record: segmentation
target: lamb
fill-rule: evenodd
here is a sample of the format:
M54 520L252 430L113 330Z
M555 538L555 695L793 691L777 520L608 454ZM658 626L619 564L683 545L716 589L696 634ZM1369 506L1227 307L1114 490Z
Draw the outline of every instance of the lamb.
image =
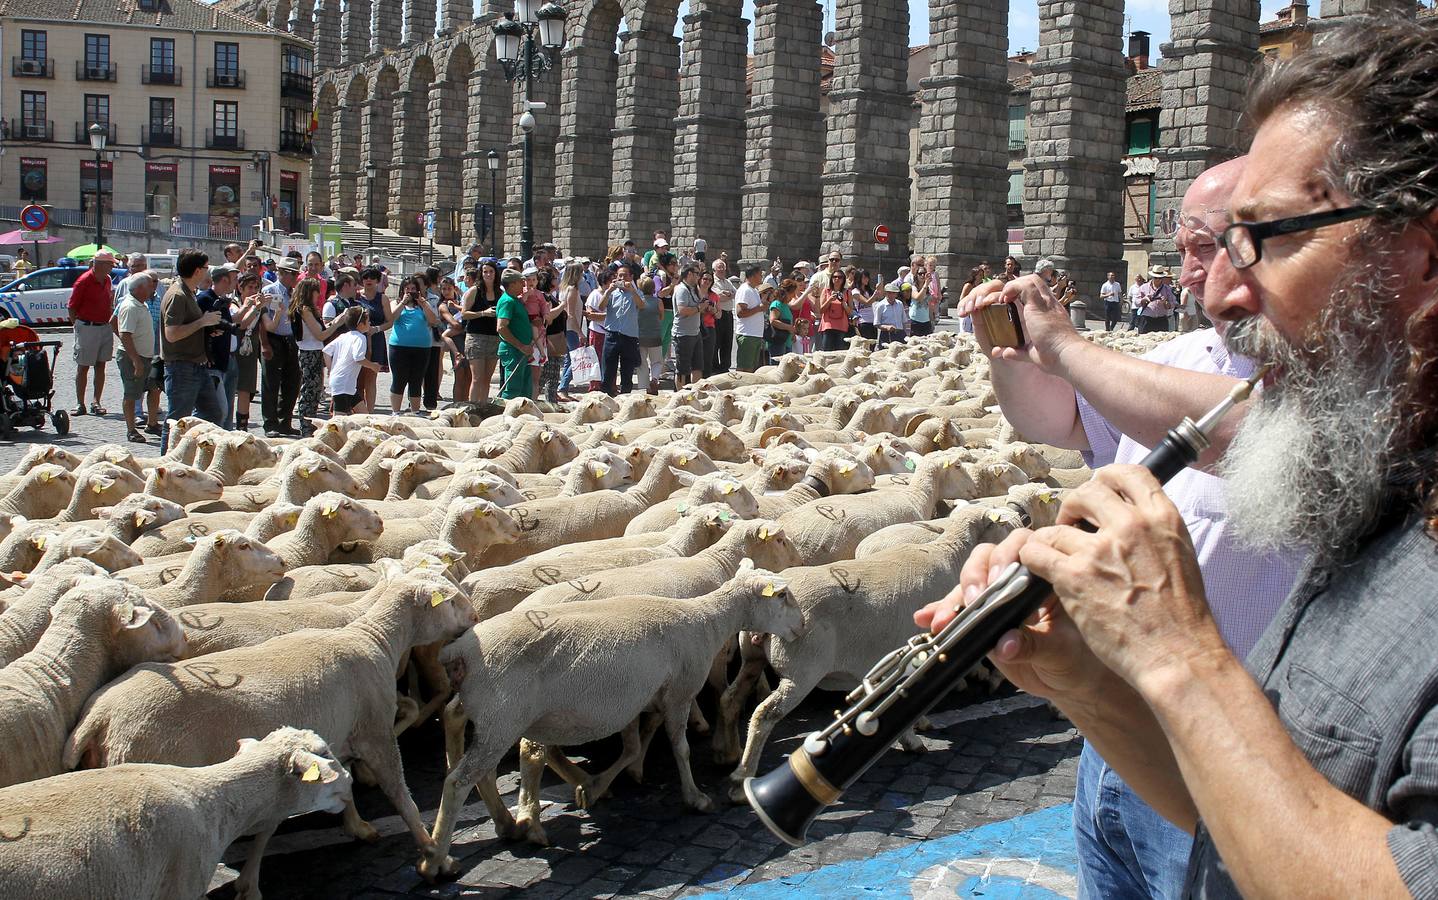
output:
M531 609L562 603L634 594L683 598L696 597L715 589L737 573L746 558L761 569L779 572L802 562L794 544L776 521L759 519L733 523L727 534L711 547L687 558L663 559L619 569L612 569L572 581L564 581L536 591L520 603L517 609ZM484 573L480 572L466 578L463 585L477 591Z
M690 441L713 460L738 462L747 458L747 449L742 439L723 424L711 422L667 430L655 429L639 437L635 442L639 444L658 448L675 441Z
M649 545L620 550L605 548L589 549L587 544L569 545L563 548L565 554L556 558L531 557L521 562L480 571L461 584L468 589L472 603L481 621L511 609L536 590L563 581L572 581L599 572L625 568L660 559L691 556L713 545L725 535L736 520L727 506L715 502L698 508L682 519L666 540L664 535L649 535Z
M66 507L49 519L56 524L77 522L93 518L95 508L113 505L125 497L144 489L145 481L139 475L111 463L101 463L87 469L77 470L74 490Z
M285 575L286 562L278 552L234 530L221 530L197 539L193 548L183 560L174 558L133 568L125 572L125 580L173 608L216 601L228 596L245 596L257 590L262 595L264 590Z
M388 521L382 536L371 541L366 561L385 558L400 558L408 547L420 541L438 538L464 551L468 557L476 560L492 552L492 548L511 544L521 536L521 526L509 513L487 500L475 497L465 497L452 500L447 508L437 509L425 518Z
M433 478L450 473L454 470L454 463L447 456L442 459L422 450L417 442L404 438L388 438L362 463L349 469L357 484L356 499L402 499L411 496L415 487Z
M112 535L83 524L66 527L49 534L41 533L32 543L38 540L42 555L30 570L31 574L39 574L64 560L76 557L82 557L112 572L130 569L141 564L143 560L133 549Z
M1014 511L1020 518L1023 527L1037 529L1056 524L1064 490L1055 489L1043 483L1028 483L1010 488L1004 496L981 498L975 502L981 505L1005 508Z
M51 607L83 577L106 575L103 568L81 557L76 557L61 562L40 575L25 579L24 591L0 613L0 668L7 666L35 647L51 620Z
M0 572L11 573L27 573L32 571L43 555L46 545L62 528L47 521L30 521L22 519L0 543Z
M617 489L631 482L634 467L623 456L609 449L609 444L598 447L584 450L566 467L562 477L556 473L543 475L525 474L517 477L524 498L531 500L575 496L596 491Z
M170 500L183 506L195 502L217 499L221 496L224 485L215 475L181 464L168 464L157 466L149 470L142 488L145 494Z
M143 478L147 471L127 447L116 444L100 444L86 454L74 471L78 474L104 464L115 465ZM163 464L162 460L154 459L151 464L156 465Z
M711 800L697 788L690 770L686 726L691 702L702 687L717 649L739 628L794 638L802 631L804 620L778 577L756 572L697 599L687 600L629 597L592 601L543 610L544 616L511 612L471 628L440 654L469 719L479 724L474 741L448 775L434 829L435 844L426 851L419 870L429 880L450 869L447 857L460 804L477 783L500 836L524 835L540 844L547 843L535 801L542 762L531 756L521 763L530 803L517 823L499 797L494 769L506 751L522 737L556 747L584 743L626 730L647 710L658 709L677 761L685 804L705 812L714 808ZM608 780L633 760L628 752L615 766L584 786L579 798L584 805L604 792ZM573 647L589 648L584 654L573 654ZM627 741L626 752L639 748ZM555 659L572 661L556 667Z
M259 900L258 869L267 838L284 819L314 811L340 812L352 788L351 778L322 739L313 732L280 727L260 740L244 737L231 758L211 766L196 768L130 764L91 772L73 772L0 791L0 830L9 838L0 851L0 895L19 897L41 893L56 900L120 897L135 900L201 896L206 892L226 846L246 834L260 834L234 887L239 900Z
M862 540L855 551L855 559L863 560L895 547L917 545L931 543L944 535L953 522L976 514L976 508L987 511L981 513L995 523L1002 523L1011 529L1023 526L1024 518L1017 509L1004 506L997 502L1005 498L981 498L972 502L959 502L947 518L896 524L880 529ZM989 500L997 501L990 505Z
M951 451L924 456L916 465L911 484L900 489L870 492L865 494L829 497L806 504L784 514L778 519L793 536L803 559L810 564L830 563L852 558L859 542L868 535L890 524L935 518L941 500L970 499L978 496L977 487Z
M370 590L383 580L384 567L395 561L382 559L374 563L349 563L302 567L290 571L278 582L271 586L264 596L266 602L286 601L295 598L350 604L362 592ZM419 541L408 549L400 559L404 571L442 567L445 575L452 578L462 566L462 559L467 553L440 540ZM502 522L496 518L482 521L491 522L495 529L503 527ZM461 578L470 573L465 569Z
M502 478L488 471L476 469L472 471L463 471L449 478L445 489L433 499L412 499L379 501L363 500L358 502L390 519L411 519L424 517L435 511L447 508L450 502L461 497L479 497L490 501L500 508L523 502L526 498L517 488Z
M516 561L537 552L580 541L622 536L629 521L651 505L674 491L679 485L676 468L699 475L716 470L711 460L690 443L671 444L659 452L642 481L625 492L603 491L571 497L527 502L510 508L522 532L518 542L490 550L483 561L486 566L501 565Z
M277 441L275 448L279 454L272 465L254 468L244 473L238 481L238 485L253 487L273 483L279 474L293 466L305 453L314 453L324 458L346 465L345 461L326 442L312 437L281 444ZM200 447L206 446L206 442L200 441Z
M100 577L83 577L52 606L52 621L34 648L0 671L0 695L7 699L0 707L0 733L25 737L10 742L6 753L0 755L0 787L55 775L67 769L61 755L64 743L86 700L101 685L137 663L149 660L176 660L183 655L185 644L180 626L163 607L153 603L132 587Z
M226 487L220 499L190 505L187 510L192 513L222 512L227 510L257 512L274 503L301 505L314 496L331 490L350 495L357 489L354 479L343 466L312 451L305 451L298 456L293 464L281 471L273 482L263 485Z
M766 493L759 498L759 515L766 518L778 518L804 505L835 494L857 494L871 489L875 484L875 477L870 467L839 450L829 450L817 455L808 467L803 480L779 494Z
M247 472L273 465L280 455L280 451L260 442L252 433L209 433L199 439L201 446L209 445L213 450L205 471L219 479L224 486L236 485Z
M624 532L626 536L665 531L680 523L688 512L706 504L717 503L727 505L740 519L752 519L759 515L759 503L751 490L735 476L726 472L720 471L695 477L682 472L678 476L682 484L687 484L688 488L667 499L660 501L631 520Z
M719 720L715 729L715 757L723 764L738 756L737 717L743 702L767 662L779 673L780 682L754 712L739 766L730 777L730 797L742 797L742 780L755 773L763 745L774 726L816 686L847 688L859 682L878 659L913 636L912 612L943 596L957 583L961 567L976 544L1001 541L1010 529L987 518L986 510L975 509L953 520L940 540L918 547L897 547L867 559L831 565L797 567L784 572L790 591L803 610L809 629L793 639L771 634L764 642L764 657L748 656L734 684L721 699Z
M473 613L464 597L439 574L422 572L406 573L395 580L406 588L390 592L347 627L331 630L301 630L256 645L210 654L202 659L170 664L151 663L135 667L94 694L66 743L63 757L67 766L90 768L128 762L154 762L188 766L210 765L227 757L234 742L249 734L266 733L286 723L325 735L345 749L344 757L362 759L405 822L427 859L445 858L428 852L434 847L405 783L399 750L392 732L396 711L395 677L401 658L415 646L456 638L474 623ZM346 801L346 827L351 833L373 841L377 835ZM175 728L176 722L204 723L204 727Z
M71 471L79 465L81 459L69 451L54 445L33 445L12 469L0 476L0 496L7 495L18 486L26 474L38 466L45 464L55 465L64 470Z
M230 511L207 513L188 513L183 519L165 525L141 535L133 540L131 546L147 558L153 559L187 551L197 539L223 529L241 530L248 537L263 543L294 528L303 506L278 502L257 513Z
M106 531L127 544L132 544L141 535L186 517L182 506L174 501L145 493L129 495L114 506L97 508L92 511L98 519L105 523Z
M18 482L0 501L0 513L22 516L30 520L49 519L64 510L70 500L78 480L78 476L59 465L46 463L35 466L20 477Z

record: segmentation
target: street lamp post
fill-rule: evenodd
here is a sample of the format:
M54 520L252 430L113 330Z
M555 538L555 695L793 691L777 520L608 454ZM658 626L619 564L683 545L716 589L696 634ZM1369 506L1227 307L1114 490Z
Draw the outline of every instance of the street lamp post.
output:
M538 0L515 0L516 12L505 13L505 18L494 25L497 53L508 81L523 80L523 110L519 122L523 137L523 169L521 202L520 255L525 260L532 258L533 236L532 207L533 183L533 131L536 125L532 110L544 110L545 104L529 100L533 80L547 72L554 64L549 54L563 46L566 12L558 2L548 2L541 6ZM536 33L543 48L536 47Z
M499 153L493 148L488 151L487 158L488 169L491 177L491 200L489 218L486 235L489 239L491 256L499 256L499 249L497 245L497 176L499 165Z
M146 225L146 252L148 256L152 251L153 235L157 229L156 224L164 218L158 215L146 215L145 219Z
M102 163L108 135L108 127L97 122L91 124L87 130L90 144L95 153L95 185L96 201L95 205L96 219L95 246L97 254L104 245L103 222Z
M268 151L256 151L253 157L254 166L259 175L261 183L260 198L260 219L262 223L271 213L268 190L270 155Z
M367 252L372 252L374 245L374 196L375 184L378 173L377 168L372 161L366 166L367 190L367 216L369 228L369 247Z

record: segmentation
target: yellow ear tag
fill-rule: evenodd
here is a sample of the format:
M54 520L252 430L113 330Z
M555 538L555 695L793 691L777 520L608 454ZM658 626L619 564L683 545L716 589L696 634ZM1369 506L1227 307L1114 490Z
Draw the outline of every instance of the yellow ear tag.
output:
M298 469L298 472L302 478L307 478L311 477L311 470L308 468L302 467Z
M776 593L776 589L774 583L766 583L761 593L766 597L773 597Z
M438 591L431 592L430 601L431 607L436 607L445 602L446 598L442 593Z
M321 777L320 769L317 763L312 763L310 767L302 774L302 781L307 782L318 782Z
M47 542L46 536L42 535L32 539L32 543L37 550L43 551Z
M987 513L987 517L991 522L997 523L1001 521L1001 514L996 510L992 510Z
M447 566L453 565L454 561L453 556L445 555L441 557L444 564Z
M770 533L766 526L762 526L759 532L759 536L761 540L768 540L770 537Z
M622 433L617 430L611 430L611 439L618 440L622 439Z
M1053 493L1048 491L1038 492L1038 497L1041 502L1048 503L1053 502L1054 498Z
M855 470L855 466L852 464L845 465L841 465L839 469L841 474L850 474Z
M322 514L326 517L334 517L337 512L337 506L333 504L327 504L322 509Z
M595 468L595 476L601 478L606 477L609 471L607 467L600 466Z
M725 483L722 490L722 493L727 496L732 494L738 489L737 486L731 483Z
M47 483L55 478L52 472L45 472L41 474L40 479L42 482Z
M92 485L92 492L96 494L101 494L104 490L104 486L98 482Z
M475 515L479 517L487 517L489 514L489 510L485 508L479 508L475 510Z
M689 462L689 456L681 456L678 462L679 466L687 466Z
M952 460L945 460L943 463L943 468L952 468Z

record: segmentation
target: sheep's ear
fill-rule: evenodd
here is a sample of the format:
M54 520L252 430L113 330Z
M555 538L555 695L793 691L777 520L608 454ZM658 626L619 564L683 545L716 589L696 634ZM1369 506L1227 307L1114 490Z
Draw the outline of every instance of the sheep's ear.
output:
M599 478L604 478L608 474L610 470L608 467L601 464L592 463L589 468L594 477Z
M99 507L91 510L91 514L98 519L109 519L115 507Z
M539 440L543 443L548 443L552 441L554 436L553 432L549 430L545 430L540 432Z
M681 485L687 486L691 486L698 480L696 476L691 473L670 466L670 471ZM688 457L681 457L681 464L687 464Z
M47 483L53 480L55 476L53 472L46 470L48 471L42 471L39 476L39 480L43 483Z
M309 783L327 784L336 780L339 776L338 768L317 756L302 750L298 750L292 755L291 762L292 774L296 775L301 781Z
M333 518L337 513L339 505L332 501L329 501L324 504L321 510L322 515L328 518Z
M857 466L851 462L846 463L840 463L838 466L838 470L840 474L847 475L853 473Z
M766 524L760 527L758 534L758 536L761 540L768 541L775 535Z
M392 470L394 463L392 458L383 458L378 465L383 470Z
M127 600L115 609L118 626L123 629L135 629L143 627L148 623L154 612L153 608L146 606L137 606L132 602Z
M708 429L706 432L708 439L713 440L717 440L722 436L723 432L722 427L716 426Z
M724 496L728 496L733 494L738 491L740 486L738 483L731 481L725 481L722 486L721 491Z
M47 532L31 537L31 543L34 548L39 551L43 551L45 549L49 535Z
M755 564L750 558L744 557L740 562L737 571L739 574L756 568Z
M309 479L314 471L308 466L301 466L296 469L301 478Z
M115 484L115 479L102 476L94 479L91 489L93 493L99 495Z
M227 542L228 538L224 532L216 532L213 536L213 544L216 546L222 546Z
M135 513L134 520L134 524L136 528L143 528L151 524L156 521L157 515L154 511L148 510L140 510Z
M242 738L237 741L237 753L244 753L260 743L259 739L248 738Z

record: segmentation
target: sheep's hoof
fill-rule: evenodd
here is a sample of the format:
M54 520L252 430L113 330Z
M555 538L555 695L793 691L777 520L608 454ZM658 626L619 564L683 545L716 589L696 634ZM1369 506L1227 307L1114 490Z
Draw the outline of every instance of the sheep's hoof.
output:
M538 846L546 847L550 845L546 833L537 818L532 821L528 819L518 819L515 828L521 833L524 839Z
M697 811L707 813L715 811L715 803L708 795L702 792L697 792L695 796L688 801L688 805Z
M362 820L349 828L350 835L358 840L372 844L378 842L381 837L380 833L371 824Z
M918 719L913 726L913 730L916 732L925 732L933 729L933 724L926 715Z
M587 810L591 808L592 804L599 799L598 795L590 796L591 786L586 784L575 785L574 791L576 808Z
M525 830L511 817L507 817L506 821L495 820L496 835L505 841L514 841L523 839L525 836Z
M433 883L441 879L449 879L458 874L458 862L446 854L441 861L429 852L425 852L417 865L417 872L429 883Z
M747 804L747 797L743 788L743 780L730 777L728 784L727 794L729 800L733 803L742 805Z
M624 769L626 773L636 784L643 784L644 772L644 763L642 758Z

